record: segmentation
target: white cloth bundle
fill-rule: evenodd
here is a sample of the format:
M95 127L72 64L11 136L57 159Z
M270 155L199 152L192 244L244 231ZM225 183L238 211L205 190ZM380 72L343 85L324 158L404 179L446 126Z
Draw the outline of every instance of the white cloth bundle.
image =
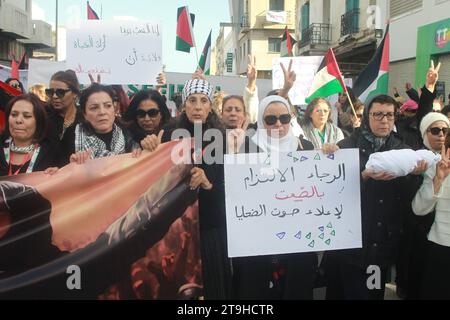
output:
M389 173L397 177L402 177L407 175L414 171L419 161L427 161L429 168L441 160L439 155L427 150L422 150L416 151L408 149L402 150L395 150L384 152L375 153L371 155L366 165L366 169L379 173L384 172Z

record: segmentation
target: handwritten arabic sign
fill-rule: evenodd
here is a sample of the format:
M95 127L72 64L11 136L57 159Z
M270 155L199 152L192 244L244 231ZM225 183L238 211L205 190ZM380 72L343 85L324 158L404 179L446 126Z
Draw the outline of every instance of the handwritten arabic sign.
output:
M157 75L162 71L162 28L160 23L154 22L124 21L89 21L80 28L69 30L67 37L67 68L75 70L82 84L90 84L88 74L100 74L103 84L155 84Z
M323 56L299 56L301 57L289 58L277 58L273 60L273 89L281 89L284 84L284 74L279 63L283 63L287 71L291 60L293 61L292 69L297 75L293 88L289 91L289 98L294 105L306 105L305 99L309 96L309 90L320 65L323 59Z
M269 163L274 163L271 157L265 154L251 154L227 155L225 163L226 211L227 217L228 251L229 257L239 257L336 250L362 247L360 197L359 154L357 150L341 150L336 155L328 156L319 151L297 152L280 155L279 167L271 167Z

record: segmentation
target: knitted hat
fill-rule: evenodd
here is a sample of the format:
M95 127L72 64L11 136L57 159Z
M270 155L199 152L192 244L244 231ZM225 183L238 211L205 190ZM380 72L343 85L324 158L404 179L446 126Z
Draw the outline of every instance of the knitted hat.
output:
M432 112L428 114L423 118L423 119L420 126L420 130L424 141L425 146L430 150L432 150L432 148L428 139L427 135L427 131L433 123L440 121L445 122L450 128L450 120L444 115L440 113L436 112Z
M213 89L211 85L208 81L199 79L194 79L186 82L182 93L182 99L184 104L188 97L194 94L204 94L204 95L208 96L209 100L212 101L212 97Z
M408 110L417 110L418 108L418 103L413 100L409 100L405 103L404 103L400 109L400 110L402 113Z

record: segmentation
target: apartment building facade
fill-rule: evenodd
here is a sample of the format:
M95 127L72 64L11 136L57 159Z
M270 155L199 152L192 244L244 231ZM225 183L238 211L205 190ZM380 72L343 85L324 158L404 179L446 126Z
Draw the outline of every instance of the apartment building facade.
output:
M10 53L14 53L18 60L24 52L28 58L33 56L34 50L48 48L52 47L52 32L51 25L43 21L37 20L32 20L32 0L0 0L0 64L11 65L11 60Z
M237 75L244 75L246 72L249 54L256 55L257 61L258 77L268 79L272 78L272 63L273 59L280 56L282 39L285 28L287 27L293 35L295 31L295 0L229 0L230 13L232 24L233 64Z
M357 76L374 54L376 49L384 34L388 17L387 5L389 1L385 0L296 0L296 35L299 40L297 48L297 55L323 55L331 47L333 48L337 59L340 65L342 73L348 77L353 77Z

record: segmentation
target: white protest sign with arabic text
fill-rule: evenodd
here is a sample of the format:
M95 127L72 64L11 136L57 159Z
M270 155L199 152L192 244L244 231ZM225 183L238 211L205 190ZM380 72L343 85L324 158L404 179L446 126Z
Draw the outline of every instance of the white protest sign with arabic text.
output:
M67 39L67 59L66 64L68 69L73 69L77 74L81 84L90 84L88 73L95 75L100 74L103 84L155 84L157 75L162 71L162 27L160 22L120 21L92 21L85 22L81 28L68 30Z
M296 81L289 93L289 98L294 105L306 105L305 99L309 96L309 91L319 67L323 60L324 56L299 56L301 57L287 58L277 58L273 60L273 68L272 72L273 78L273 89L279 89L283 88L284 82L284 74L280 64L282 62L287 71L291 61L293 61L292 69L291 70L296 72Z
M359 150L339 150L335 155L325 155L320 151L293 152L288 154L281 154L277 161L267 154L250 154L227 155L225 161L225 176L228 253L229 257L242 257L349 249L362 247L361 224Z

